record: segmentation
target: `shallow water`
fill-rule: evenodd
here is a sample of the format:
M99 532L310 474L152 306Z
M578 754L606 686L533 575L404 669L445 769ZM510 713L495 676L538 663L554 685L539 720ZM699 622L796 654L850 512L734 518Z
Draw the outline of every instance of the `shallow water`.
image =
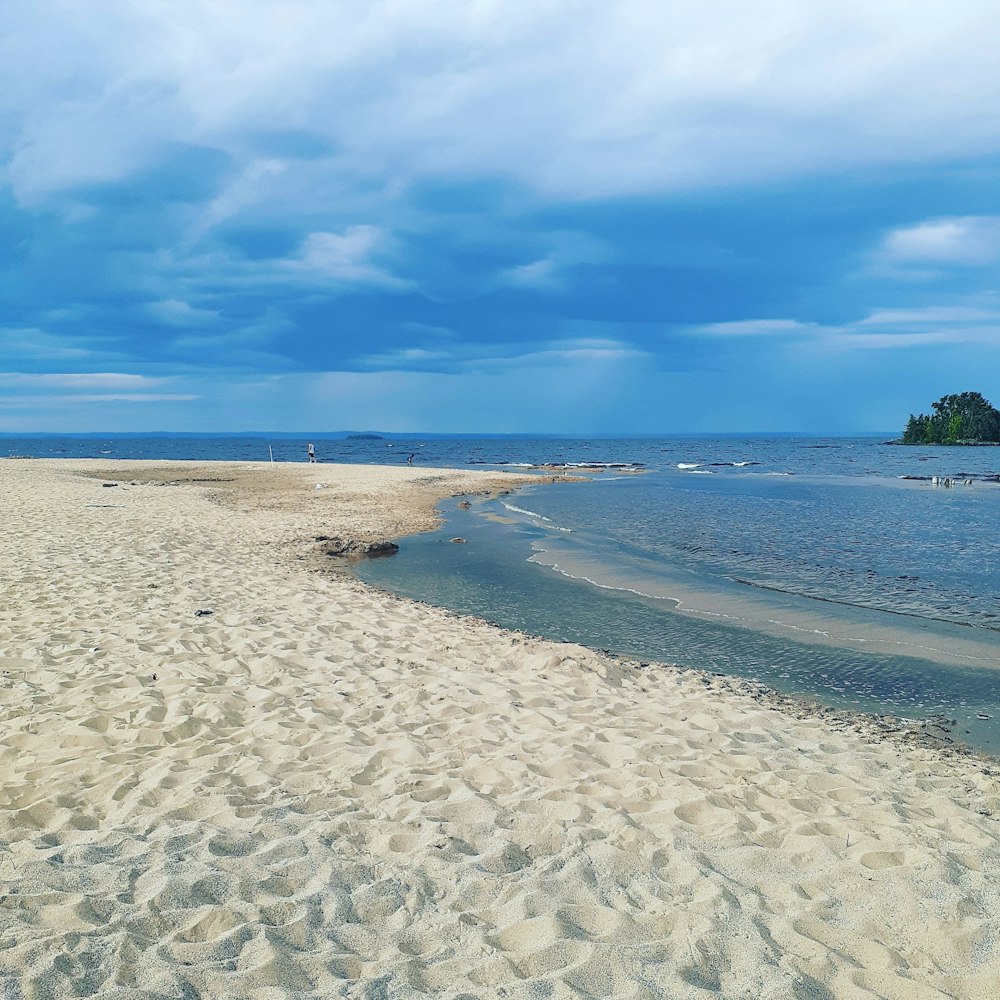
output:
M935 487L925 480L890 479L884 466L911 467L922 458L908 449L882 447L890 462L871 443L858 449L867 473L845 476L841 457L831 475L818 474L814 457L791 454L787 442L771 447L771 461L784 450L785 467L718 465L710 475L665 464L646 475L603 474L591 483L535 487L464 510L448 503L443 530L405 540L396 559L359 566L362 578L406 595L485 617L504 626L639 657L753 678L785 693L811 697L836 707L909 718L954 717L953 735L973 746L1000 754L1000 549L993 528L1000 513L1000 486L983 480L997 453L978 448L972 486ZM953 451L943 458L968 467L975 463ZM767 475L799 466L809 473ZM449 542L453 536L466 537L465 546Z

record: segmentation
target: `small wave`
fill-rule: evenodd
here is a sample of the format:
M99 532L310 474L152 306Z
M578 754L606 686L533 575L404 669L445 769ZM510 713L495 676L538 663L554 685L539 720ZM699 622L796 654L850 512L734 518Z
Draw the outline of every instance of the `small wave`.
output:
M600 469L610 469L643 468L645 463L639 462L566 462L561 464L567 468Z
M677 468L684 470L696 469L701 467L701 463L677 463Z
M521 514L543 522L552 527L552 529L566 533L572 533L573 529L564 527L557 525L549 518L539 513L504 502L502 502L502 506L509 511Z
M549 518L536 512L510 504L502 501L502 506L506 509L512 512L518 513L538 519L543 521L550 522Z
M716 474L711 470L705 469L689 469L685 470L688 474L699 475L712 475Z
M566 578L587 583L599 589L632 594L643 598L661 601L666 601L679 607L681 603L678 599L661 596L631 587L603 583L583 574L574 574L564 569L556 562L549 563L539 562L538 564L546 567ZM536 561L533 556L529 561Z

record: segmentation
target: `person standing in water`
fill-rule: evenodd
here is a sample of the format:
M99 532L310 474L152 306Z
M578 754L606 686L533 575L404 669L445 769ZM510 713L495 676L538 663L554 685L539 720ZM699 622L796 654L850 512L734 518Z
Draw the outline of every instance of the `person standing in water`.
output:
M307 446L308 461L311 463L315 463L316 461L315 450L313 442L309 442Z

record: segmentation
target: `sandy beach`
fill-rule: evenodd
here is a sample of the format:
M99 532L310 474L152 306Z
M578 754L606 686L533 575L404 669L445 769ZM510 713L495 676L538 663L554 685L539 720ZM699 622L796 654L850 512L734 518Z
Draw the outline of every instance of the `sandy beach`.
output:
M351 577L322 546L376 542L432 526L436 499L516 486L519 476L403 467L4 460L0 470L0 999L93 996L104 998L583 998L978 998L992 1000L1000 993L1000 763L948 753L831 717L789 711L746 686L667 666L630 664L578 647L535 639L369 589Z

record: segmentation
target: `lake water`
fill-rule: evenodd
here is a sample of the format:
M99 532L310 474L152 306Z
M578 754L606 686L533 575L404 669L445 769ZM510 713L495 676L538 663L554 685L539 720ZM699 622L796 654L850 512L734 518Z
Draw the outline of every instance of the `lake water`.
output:
M973 746L1000 754L1000 485L992 480L1000 463L998 449L916 449L888 446L872 440L714 439L588 443L587 447L548 448L553 461L643 462L643 475L610 468L587 483L547 485L463 508L451 501L442 507L447 520L441 531L405 539L397 558L360 565L361 578L397 592L486 618L501 625L637 657L754 678L784 693L817 699L835 707L914 719L943 715L955 720L953 735ZM931 476L952 477L956 486L933 486ZM539 460L531 448L509 461Z
M443 529L403 540L397 557L359 564L359 576L395 592L486 618L504 626L639 657L756 679L788 694L808 696L837 707L911 718L949 717L956 739L1000 754L1000 517L1000 448L896 447L871 439L748 437L580 440L512 438L419 439L312 438L321 461L402 464L412 453L415 465L514 469L542 463L639 464L642 474L614 467L591 473L591 481L532 487L462 509L455 500L443 505ZM207 460L305 460L305 437L3 438L0 454L75 457ZM954 487L932 486L932 476L954 478Z

